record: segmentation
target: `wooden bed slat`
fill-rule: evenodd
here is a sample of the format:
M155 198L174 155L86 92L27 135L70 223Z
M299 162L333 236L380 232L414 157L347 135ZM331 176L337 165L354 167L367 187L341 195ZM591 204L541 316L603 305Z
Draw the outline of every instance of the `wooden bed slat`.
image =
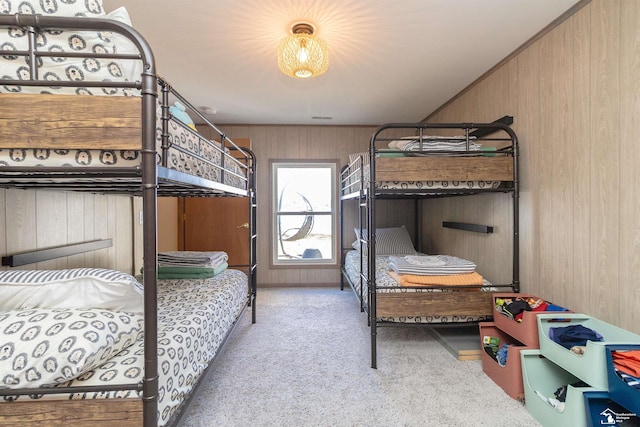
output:
M1 93L0 98L0 148L12 149L16 148L33 149L37 148L60 149L83 149L99 147L104 150L141 150L141 101L139 97L126 96L92 96ZM26 116L23 111L31 111Z
M142 406L142 399L98 399L94 400L41 400L17 401L10 404L3 404L0 408L0 426L43 427L69 427L76 426L123 427L134 426L138 427L143 425Z
M380 158L376 159L376 181L502 181L513 181L513 158L504 156L500 157L446 157L422 157Z
M474 315L479 316L492 315L492 292L478 291L480 292L418 292L396 293L378 293L376 297L376 311L377 317L430 316L469 316Z

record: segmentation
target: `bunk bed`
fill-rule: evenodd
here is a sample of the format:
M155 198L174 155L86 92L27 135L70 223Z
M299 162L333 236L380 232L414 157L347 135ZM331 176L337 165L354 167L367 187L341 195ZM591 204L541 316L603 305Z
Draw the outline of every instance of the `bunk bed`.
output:
M49 3L25 1L11 9L11 3L0 7L0 43L2 67L0 90L0 187L131 195L142 198L143 265L140 278L124 272L83 269L80 284L104 285L107 276L123 290L129 305L94 305L78 308L52 306L36 316L58 316L66 310L77 310L61 316L116 316L120 321L121 339L109 338L111 345L101 349L107 362L75 379L36 388L0 386L0 425L177 425L196 396L220 351L246 309L250 307L252 324L256 322L256 223L255 158L250 149L235 144L157 73L152 50L142 36L128 24L103 13L101 2L59 2L56 7ZM247 273L223 266L210 278L159 278L157 243L157 197L248 197L250 253ZM95 241L3 257L3 265L13 267L105 247L109 242ZM66 271L31 271L21 276L22 268L0 272L28 285L47 285L47 275L79 275L77 269ZM210 140L170 109L177 102L198 118L198 126L209 127L217 140ZM28 306L0 310L0 319L34 314L29 311L41 309ZM120 377L113 374L120 365L129 367ZM131 309L130 305L139 295L140 305ZM35 277L45 277L44 282L30 281ZM65 49L67 39L72 47Z
M415 324L452 323L460 324L489 319L492 315L491 292L505 287L519 293L518 216L519 184L518 179L518 147L516 134L509 126L514 118L506 116L492 123L393 123L380 126L371 137L369 152L353 153L341 172L341 235L343 240L341 289L347 281L358 298L361 311L367 311L371 335L371 367L377 367L377 327ZM427 255L417 251L414 246L422 234L419 218L419 201L424 198L447 197L479 194L488 192L505 192L513 195L512 282L507 284L493 284L481 276L462 280L446 278L441 280L397 273L410 271L418 264L446 265L465 261L448 254ZM383 228L377 225L376 203L384 199L413 199L416 203L416 220L414 241L404 226ZM446 221L442 226L480 232L490 232L491 226ZM347 203L356 203L357 220L353 220L355 235L346 226L345 215Z

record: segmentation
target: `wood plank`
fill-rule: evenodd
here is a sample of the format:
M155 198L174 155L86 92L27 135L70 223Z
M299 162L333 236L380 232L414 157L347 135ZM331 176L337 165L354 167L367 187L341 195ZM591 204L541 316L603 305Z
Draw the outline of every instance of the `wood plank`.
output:
M463 326L451 325L431 325L427 328L437 340L452 354L459 360L477 360L481 359L482 351L480 344L479 327L476 325L471 326L467 325Z
M573 196L572 228L573 282L564 284L563 295L553 301L558 304L587 310L589 304L590 244L590 185L591 156L589 147L591 143L590 114L590 86L591 72L590 63L591 33L590 18L591 8L587 6L579 11L566 25L573 24L573 72L571 77L574 86L573 93L574 98L572 107L573 117L573 133L572 137L573 151L573 175L574 179Z
M399 181L460 180L513 181L513 159L509 157L470 157L466 158L458 157L404 157L402 158L380 158L376 160L376 181Z
M620 41L619 36L620 2L598 1L590 3L591 12L591 70L592 76L590 88L591 95L590 126L592 138L590 146L591 161L590 178L590 220L590 307L589 314L612 324L620 324L620 300L625 297L619 293L620 252L620 230L619 226L620 212L620 129L619 125L620 111Z
M0 97L0 148L15 148L82 149L91 148L133 150L139 150L141 146L141 102L139 97L58 95L36 94L12 94L2 93ZM26 117L23 111L31 111ZM61 116L60 111L66 112Z
M74 426L81 427L89 426L104 427L116 427L141 426L143 422L142 411L142 401L138 399L111 399L79 400L51 400L2 402L0 413L0 426L43 427L70 427Z
M620 192L620 226L621 232L620 251L621 260L620 267L620 294L624 296L620 301L620 312L625 314L621 317L619 326L640 333L640 312L636 309L640 304L640 288L637 283L637 277L640 270L640 225L638 221L638 212L640 212L640 201L637 186L629 184L640 182L640 153L637 144L640 139L640 86L640 33L640 3L636 0L621 0L621 45L620 52L625 52L621 55L620 90L620 133L620 145L621 159L626 159L621 163L620 174L621 181Z
M492 292L419 292L397 293L378 293L376 301L377 305L376 310L377 317L424 316L438 316L457 315L461 316L492 315Z

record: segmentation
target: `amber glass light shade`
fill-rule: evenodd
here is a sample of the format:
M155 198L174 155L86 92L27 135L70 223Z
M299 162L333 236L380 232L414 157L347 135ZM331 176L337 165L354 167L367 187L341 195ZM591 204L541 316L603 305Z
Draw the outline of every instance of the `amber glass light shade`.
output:
M313 27L308 24L295 24L292 30L292 34L281 41L278 50L278 67L286 75L296 78L308 78L318 76L324 73L328 70L329 64L328 52L326 43L321 39L313 35Z

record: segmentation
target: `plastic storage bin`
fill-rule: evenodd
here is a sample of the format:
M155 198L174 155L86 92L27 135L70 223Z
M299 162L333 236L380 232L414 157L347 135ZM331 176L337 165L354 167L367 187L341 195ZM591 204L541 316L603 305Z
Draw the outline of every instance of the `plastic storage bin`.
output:
M490 336L499 338L499 348L504 344L510 345L507 355L506 363L504 367L500 366L497 362L483 350L481 358L483 371L512 398L521 401L524 399L524 393L520 351L527 348L504 332L497 328L493 322L480 322L479 326L481 345L484 336Z
M538 314L551 313L566 313L571 311L557 312L531 311L524 311L522 317L522 322L518 322L499 312L496 308L496 299L513 298L531 298L538 299L540 298L530 294L512 293L493 293L493 321L497 327L526 346L533 348L539 348L539 341L538 326L536 318Z
M608 391L608 379L606 357L606 344L640 344L640 336L587 315L576 313L553 313L549 314L541 314L537 316L540 345L540 350L543 355L552 361L570 372L588 384L601 390ZM554 327L564 327L578 324L595 331L604 337L602 342L587 341L584 354L575 354L549 338L549 328Z
M589 391L583 394L585 401L586 427L607 426L636 426L640 425L640 419L636 414L615 402L611 398L610 394L606 392Z
M606 345L606 358L608 379L609 393L611 399L635 414L640 414L640 389L629 386L616 374L613 363L611 352L617 350L640 350L640 345Z
M520 352L521 356L526 409L536 420L546 427L556 427L563 426L578 427L587 425L585 403L583 393L591 391L603 391L590 387L576 387L569 385L578 382L578 378L552 362L546 358L542 357L539 349L527 349ZM564 407L561 411L553 407L539 395L536 392L545 397L553 397L556 390L564 385L568 385Z

